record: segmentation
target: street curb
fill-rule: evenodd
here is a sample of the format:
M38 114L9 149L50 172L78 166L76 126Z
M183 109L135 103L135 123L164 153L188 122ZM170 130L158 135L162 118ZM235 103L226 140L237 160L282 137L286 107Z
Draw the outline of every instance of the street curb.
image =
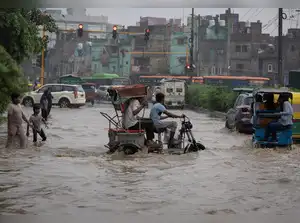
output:
M207 114L212 117L217 118L224 119L224 121L226 117L226 113L217 111L210 111L207 109L206 109L199 107L187 104L186 103L185 108L193 111L194 111L194 112Z

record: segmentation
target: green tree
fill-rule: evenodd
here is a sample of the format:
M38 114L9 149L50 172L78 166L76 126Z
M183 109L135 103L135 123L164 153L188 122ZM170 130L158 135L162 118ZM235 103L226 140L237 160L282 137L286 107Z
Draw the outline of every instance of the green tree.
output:
M43 26L44 26L46 31L53 32L57 32L57 27L54 20L51 16L45 14L38 9L10 9L2 8L0 11L0 29L1 33L0 38L0 43L19 65L23 60L27 58L34 53L38 53L42 51L42 47L46 47L48 40L47 36L43 39L40 34Z
M47 46L48 38L42 38L40 34L44 26L45 31L54 32L58 31L54 19L50 16L45 14L38 9L2 8L0 10L0 89L0 113L2 113L6 108L9 101L9 97L12 92L17 92L21 93L25 92L28 88L25 84L25 81L21 70L19 64L27 58L34 54L41 52L42 48Z

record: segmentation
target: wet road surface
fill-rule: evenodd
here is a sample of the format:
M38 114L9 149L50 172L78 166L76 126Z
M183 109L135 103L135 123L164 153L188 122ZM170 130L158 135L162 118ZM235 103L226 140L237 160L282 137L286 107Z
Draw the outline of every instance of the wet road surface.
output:
M100 115L99 111L112 113L112 106L102 104L95 107L87 107L74 110L54 108L49 123L50 128L46 130L48 141L41 147L33 147L29 136L29 148L25 150L15 150L8 152L3 149L5 140L5 126L0 128L0 210L1 214L30 213L56 214L95 213L124 213L161 215L165 214L182 215L232 215L242 213L272 213L283 214L288 211L300 209L300 173L299 169L300 153L298 149L291 151L280 151L272 150L250 149L249 136L228 132L224 127L224 122L210 117L204 114L200 114L189 111L183 112L190 117L194 127L194 134L208 149L199 153L180 155L137 154L132 157L122 158L106 155L104 145L108 142L107 133L108 122ZM24 109L25 113L29 116L31 109Z

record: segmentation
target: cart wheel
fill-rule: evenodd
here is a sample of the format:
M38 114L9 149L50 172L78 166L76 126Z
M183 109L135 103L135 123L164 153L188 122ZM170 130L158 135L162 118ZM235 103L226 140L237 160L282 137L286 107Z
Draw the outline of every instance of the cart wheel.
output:
M131 144L127 144L125 145L121 145L119 149L119 151L123 151L125 155L132 155L138 152L139 150L140 149L136 146Z
M192 144L187 145L184 150L184 153L195 152L197 152L201 150L205 150L206 148L204 145L198 142L197 141L196 145Z

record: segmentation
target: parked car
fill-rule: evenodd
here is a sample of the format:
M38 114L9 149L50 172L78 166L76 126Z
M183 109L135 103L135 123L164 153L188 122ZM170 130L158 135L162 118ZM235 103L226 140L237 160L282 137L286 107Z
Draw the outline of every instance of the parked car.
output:
M48 89L50 89L53 96L53 102L52 100L53 105L57 105L61 107L61 108L70 107L77 107L77 108L85 105L86 101L86 97L85 92L81 85L59 84L47 84L37 89L37 90L26 93L22 100L22 104L25 106L32 106L35 104L39 104L42 94Z
M82 83L82 88L84 89L86 97L86 102L91 102L92 105L94 105L94 103L97 98L97 94L96 85L93 83L84 83L83 85Z
M107 90L112 86L104 85L103 86L99 86L98 90L97 88L97 93L99 100L108 100L109 98L109 96Z
M251 116L252 118L251 109L251 105L253 101L253 97L252 93L247 93L246 92L239 94L239 95L236 100L234 105L233 108L229 109L229 110L226 115L226 120L225 124L226 128L231 129L235 129L239 132L244 133L252 133L253 129L252 130Z

